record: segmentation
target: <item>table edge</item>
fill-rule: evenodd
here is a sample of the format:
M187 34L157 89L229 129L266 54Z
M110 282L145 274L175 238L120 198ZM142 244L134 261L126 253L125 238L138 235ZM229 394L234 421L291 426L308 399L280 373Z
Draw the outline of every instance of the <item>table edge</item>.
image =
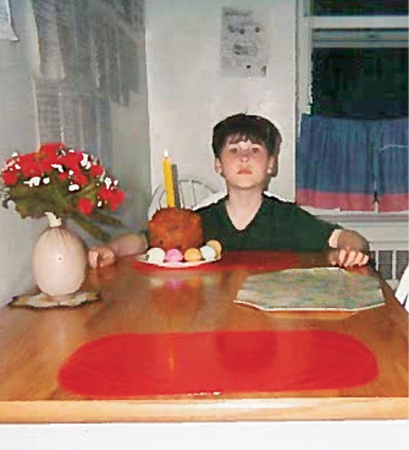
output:
M329 398L285 398L265 399L247 399L165 400L72 400L22 401L0 401L0 423L90 423L113 422L200 422L223 421L247 421L328 420L409 419L409 397L379 397L373 398L361 397Z

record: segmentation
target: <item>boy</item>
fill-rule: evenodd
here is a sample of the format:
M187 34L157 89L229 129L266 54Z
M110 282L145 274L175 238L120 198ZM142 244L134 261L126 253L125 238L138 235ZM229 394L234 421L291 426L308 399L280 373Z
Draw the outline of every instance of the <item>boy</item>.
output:
M216 239L221 242L225 250L285 250L318 252L332 248L337 250L329 253L331 263L345 267L368 264L369 243L359 234L350 230L344 230L335 225L320 220L292 203L281 201L274 197L264 194L270 176L275 173L281 137L276 127L266 119L255 115L238 114L226 118L214 127L212 145L215 156L215 171L225 178L227 195L216 203L195 210L202 216L206 240ZM145 235L125 235L114 240L107 246L97 247L90 250L89 258L91 267L101 267L114 263L115 257L146 252L148 245Z

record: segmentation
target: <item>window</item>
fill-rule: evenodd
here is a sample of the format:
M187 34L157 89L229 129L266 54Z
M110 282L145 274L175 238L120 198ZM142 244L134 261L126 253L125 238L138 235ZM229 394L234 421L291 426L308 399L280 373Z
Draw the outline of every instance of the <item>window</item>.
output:
M138 93L138 44L140 45L139 33L143 28L143 0L104 0L108 7L101 6L99 0L33 0L34 14L37 30L40 59L40 70L35 81L35 88L40 142L60 141L71 147L86 149L102 159L105 167L112 169L112 123L111 112L113 103L124 108L130 108L130 96L134 93Z
M327 114L331 116L372 119L381 117L394 118L408 115L408 5L406 0L299 0L298 5L298 35L297 39L298 85L298 102L299 120L302 113Z
M345 48L335 47L323 47L319 46L313 48L312 57L311 113L330 116L360 119L388 119L404 117L408 116L408 48L372 47Z
M297 4L297 100L298 116L296 168L296 199L300 204L325 209L338 209L348 215L351 211L386 212L405 212L408 208L407 139L408 93L408 4L399 0L344 1L328 0L299 0Z

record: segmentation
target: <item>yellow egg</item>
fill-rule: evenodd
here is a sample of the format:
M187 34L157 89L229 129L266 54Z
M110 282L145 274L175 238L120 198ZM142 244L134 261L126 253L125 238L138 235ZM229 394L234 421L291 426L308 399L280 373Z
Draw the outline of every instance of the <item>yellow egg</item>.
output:
M220 242L216 240L212 239L212 240L207 241L206 245L212 248L216 251L216 257L219 258L222 252L222 246Z
M200 261L202 258L202 256L198 248L190 248L185 251L184 256L185 261L190 262Z

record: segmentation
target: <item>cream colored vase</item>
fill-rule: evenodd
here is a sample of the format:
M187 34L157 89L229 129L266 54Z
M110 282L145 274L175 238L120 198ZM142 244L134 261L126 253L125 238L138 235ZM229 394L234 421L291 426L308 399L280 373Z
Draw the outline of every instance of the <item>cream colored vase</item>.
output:
M35 244L33 252L33 274L37 285L41 291L51 296L61 296L71 294L77 291L80 287L85 277L87 261L87 257L85 247L81 239L73 232L64 227L61 220L51 213L45 213L49 221L49 226L38 238Z

